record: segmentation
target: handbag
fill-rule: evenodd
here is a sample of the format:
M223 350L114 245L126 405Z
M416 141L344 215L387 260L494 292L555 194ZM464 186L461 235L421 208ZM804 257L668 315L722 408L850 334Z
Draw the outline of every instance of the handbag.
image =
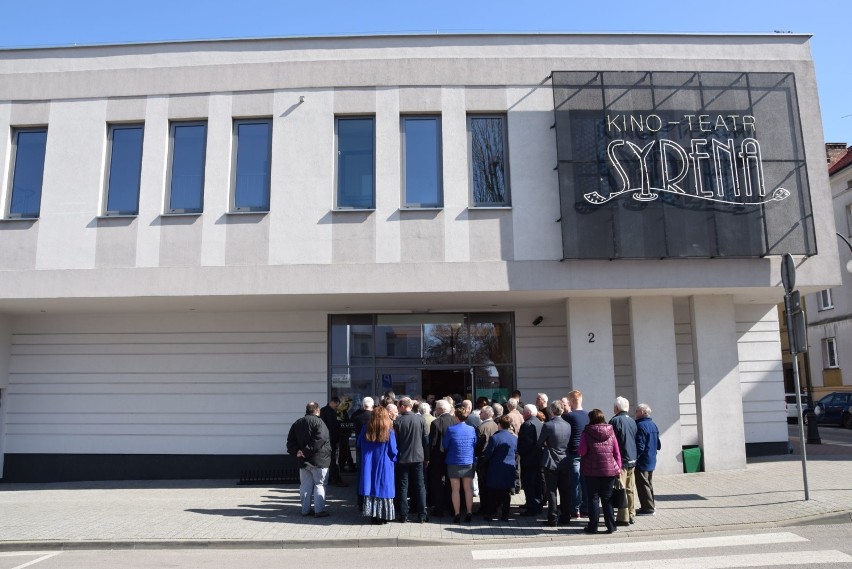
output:
M616 478L611 501L612 507L616 509L627 508L628 506L628 502L626 489L621 482L620 478Z

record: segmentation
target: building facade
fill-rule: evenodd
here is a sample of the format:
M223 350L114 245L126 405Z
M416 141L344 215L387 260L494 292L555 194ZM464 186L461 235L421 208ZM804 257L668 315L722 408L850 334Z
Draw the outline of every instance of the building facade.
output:
M852 392L852 376L847 359L852 352L852 290L849 286L850 276L848 268L852 257L852 250L842 241L852 239L852 150L844 144L826 144L829 161L828 167L830 188L840 251L839 257L842 280L841 286L822 290L807 297L810 376L815 401L823 396L836 391Z
M456 393L500 399L517 387L530 402L540 390L556 398L575 388L585 392L585 406L610 414L616 394L651 405L663 438L659 472L680 472L682 445L701 445L706 470L742 468L748 452L787 451L784 387L776 305L781 300L780 253L796 255L799 289L810 293L840 283L813 64L805 35L526 35L520 34L268 39L0 51L0 164L5 212L0 227L0 456L4 481L171 477L234 477L243 468L283 463L285 435L308 401L340 395L346 407L389 389L412 395Z

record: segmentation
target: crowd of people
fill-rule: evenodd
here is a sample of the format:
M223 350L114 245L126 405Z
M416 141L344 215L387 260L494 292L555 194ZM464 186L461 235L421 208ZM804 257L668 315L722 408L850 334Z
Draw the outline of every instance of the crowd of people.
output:
M602 515L606 534L636 522L636 516L656 514L652 478L661 441L648 404L637 405L635 419L629 415L629 400L617 396L609 422L601 409L583 410L583 394L576 390L548 404L548 395L538 392L534 404L522 404L520 392L513 392L504 405L481 396L475 403L457 396L417 399L386 393L377 405L372 397L363 397L360 407L341 419L338 410L341 401L334 396L323 409L316 402L307 403L305 416L294 423L288 435L287 451L299 460L301 513L326 518L324 483L346 487L340 472L357 470L358 508L372 524L424 522L451 514L455 523L470 523L476 514L489 521L511 521L511 495L523 493L522 516L539 516L547 527L565 526L586 517L583 532L598 533ZM348 442L353 430L356 435L356 468ZM478 512L473 511L473 497L480 496ZM625 498L614 508L614 495Z

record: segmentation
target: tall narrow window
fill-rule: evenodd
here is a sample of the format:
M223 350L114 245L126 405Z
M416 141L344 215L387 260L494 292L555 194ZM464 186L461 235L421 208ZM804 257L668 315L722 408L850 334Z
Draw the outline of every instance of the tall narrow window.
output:
M203 211L203 199L206 146L206 134L207 126L205 122L178 122L172 124L170 130L171 151L169 183L169 192L168 213L197 213Z
M472 204L476 206L510 206L508 178L508 164L506 142L506 121L504 116L470 116L469 121L469 129L471 160Z
M137 215L138 211L142 158L143 139L144 127L140 124L135 125L112 125L109 129L110 152L107 194L106 215Z
M847 235L852 237L852 204L846 206L847 226ZM852 182L852 180L849 181Z
M403 133L404 207L441 207L442 203L441 121L439 117L406 117L401 120Z
M337 148L337 208L346 209L371 209L375 207L374 176L375 150L374 117L359 117L355 118L336 118Z
M269 211L270 203L272 119L253 119L234 121L235 170L233 198L233 211Z
M11 197L9 207L9 218L38 218L40 213L40 204L42 189L47 132L45 128L39 129L18 129L13 132L13 152L12 161L13 165L11 184Z
M825 368L838 368L839 364L836 343L836 338L826 338L823 340L824 356L824 364Z

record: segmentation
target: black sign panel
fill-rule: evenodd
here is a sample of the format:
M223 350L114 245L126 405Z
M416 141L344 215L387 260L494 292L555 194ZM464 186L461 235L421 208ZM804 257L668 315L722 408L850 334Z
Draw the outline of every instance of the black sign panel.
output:
M817 253L794 75L785 73L657 72L585 72L554 72L552 76L555 110L564 259L587 259L694 257L757 257L787 253L809 255Z

